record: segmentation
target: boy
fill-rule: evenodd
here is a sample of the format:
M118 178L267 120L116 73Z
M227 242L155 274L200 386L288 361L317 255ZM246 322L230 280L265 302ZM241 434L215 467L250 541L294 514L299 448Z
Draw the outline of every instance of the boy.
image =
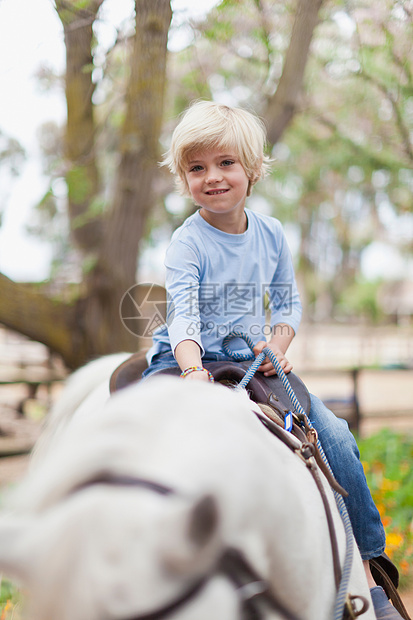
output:
M184 380L207 381L211 379L202 362L230 359L222 350L222 339L234 329L247 333L256 343L253 354L258 355L267 345L274 353L286 373L293 369L285 354L300 324L301 308L291 258L280 222L274 218L255 213L246 208L246 201L255 183L264 176L268 168L268 158L264 155L265 139L264 126L256 116L244 110L200 100L188 108L174 132L170 149L164 162L175 176L179 190L192 198L199 208L174 234L165 258L168 305L167 325L155 332L144 377L162 369L179 365ZM318 434L325 453L335 476L340 484L351 492L346 502L356 539L362 556L378 619L395 620L401 617L387 600L383 590L375 584L370 572L369 559L382 555L385 547L385 536L379 515L367 486L356 443L345 421L337 418L317 398L312 396L309 417ZM268 377L276 372L267 357L258 370ZM271 329L269 334L264 308L265 296L271 311ZM230 343L236 352L245 352L245 343L239 339Z

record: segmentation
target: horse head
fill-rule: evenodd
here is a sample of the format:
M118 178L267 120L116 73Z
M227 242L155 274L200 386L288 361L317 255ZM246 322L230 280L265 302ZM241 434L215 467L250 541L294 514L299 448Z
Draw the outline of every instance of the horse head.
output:
M222 551L222 541L218 508L212 495L191 498L172 493L166 496L146 488L117 485L106 486L99 483L86 486L40 514L24 518L4 517L0 522L0 569L17 581L28 594L29 617L35 620L100 620L107 617L123 620L137 619L185 599L185 615L192 605L201 606L201 618L205 604L199 594L191 604L190 594L212 579ZM229 587L223 587L222 578L216 577L217 583L207 585L215 599L221 595L226 620L232 617L235 601Z

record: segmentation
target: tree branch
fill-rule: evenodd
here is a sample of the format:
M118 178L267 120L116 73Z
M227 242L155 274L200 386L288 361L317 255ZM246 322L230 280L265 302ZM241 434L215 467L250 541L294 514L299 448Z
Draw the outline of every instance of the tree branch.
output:
M410 133L409 129L405 124L400 108L396 99L383 83L378 79L370 75L363 69L359 76L361 78L373 84L384 96L390 103L396 118L396 123L402 142L404 150L409 159L413 161L413 148L410 139Z
M271 66L271 55L272 51L271 38L271 30L268 26L268 21L266 18L266 10L263 5L262 0L255 0L255 4L260 17L260 21L262 36L263 43L266 51L266 60L265 62L267 70L267 79L270 74Z
M341 131L337 124L332 120L321 114L320 114L315 118L320 124L329 129L336 138L345 144L354 151L355 154L363 159L367 159L376 169L387 168L392 168L392 165L390 161L378 156L360 144L351 139L345 132Z
M282 74L276 92L268 101L266 109L263 115L266 120L269 143L274 144L278 141L295 114L304 77L304 73L308 57L310 45L314 30L318 22L318 14L323 0L298 0L296 14L289 46L285 58Z
M65 305L46 296L39 286L14 282L0 273L0 310L1 322L7 327L44 344L56 353L63 354L66 361L70 358L69 352L74 350L79 343L75 342L70 327L74 322L74 310L70 307Z

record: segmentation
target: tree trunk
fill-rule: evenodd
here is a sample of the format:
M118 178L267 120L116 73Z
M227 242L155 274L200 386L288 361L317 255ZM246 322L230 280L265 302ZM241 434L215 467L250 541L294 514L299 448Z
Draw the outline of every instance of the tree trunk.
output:
M97 248L101 239L102 227L102 218L94 213L93 204L99 189L99 181L95 155L95 128L92 97L94 90L92 79L93 60L92 55L93 32L92 27L103 0L91 0L81 3L82 8L73 0L56 0L56 8L64 29L66 52L66 88L67 116L65 152L68 164L66 179L68 191L68 207L71 232L76 245L85 252L90 252Z
M126 114L120 142L120 160L112 205L101 224L88 216L91 202L96 195L98 183L94 150L93 85L91 78L92 57L91 52L93 22L103 0L82 1L82 10L74 0L56 0L56 7L64 27L67 50L67 67L66 90L68 115L66 138L66 152L70 165L68 176L70 220L75 242L83 252L93 250L98 260L84 283L84 295L72 304L52 301L43 290L36 291L34 287L15 283L0 274L0 320L6 326L43 343L59 354L70 368L74 368L97 356L120 350L134 351L148 341L134 335L124 327L120 315L120 302L125 292L135 284L138 250L145 228L146 219L152 204L152 185L159 158L159 136L161 130L166 74L167 39L172 13L169 0L136 0L136 33L130 63L130 77L126 99ZM136 300L127 295L126 302L130 302L130 314L136 313Z
M318 22L318 14L323 0L298 0L296 13L289 46L284 61L283 71L275 94L269 99L264 116L266 120L268 139L271 144L277 143L296 112L303 84L305 67L307 63L310 45L314 30Z
M80 305L87 337L91 350L128 350L139 348L140 342L124 328L119 315L119 306L122 298L129 288L135 285L139 245L145 232L146 220L152 205L152 186L159 159L159 137L162 125L166 74L167 40L172 13L169 0L136 0L136 32L130 64L131 74L126 96L126 114L120 142L120 159L113 202L105 223L104 235L97 261L87 280L87 295ZM134 312L133 303L129 311Z
M167 39L172 13L169 0L136 0L136 32L131 60L131 74L126 97L126 114L120 144L120 152L121 158L117 176L115 194L99 256L99 266L110 266L111 279L116 281L120 279L129 285L135 281L137 262L137 251L145 230L146 219L152 206L152 184L159 159L159 138L162 126L166 77Z

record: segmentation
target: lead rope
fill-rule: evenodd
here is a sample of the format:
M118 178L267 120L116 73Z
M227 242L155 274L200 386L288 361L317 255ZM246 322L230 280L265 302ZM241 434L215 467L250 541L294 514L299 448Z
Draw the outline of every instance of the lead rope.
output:
M310 428L314 428L307 415L296 396L286 375L272 350L266 346L262 351L255 359L253 352L254 344L251 338L243 332L233 331L224 338L223 343L223 348L226 354L231 357L234 361L243 361L254 360L239 383L239 387L244 388L246 387L265 358L268 357L276 370L277 374L295 409L296 413L303 417ZM346 542L346 549L341 579L336 598L333 620L342 620L347 602L347 593L351 572L354 547L354 541L352 528L348 512L343 499L341 495L333 489L335 500L344 526ZM231 350L228 343L235 338L240 338L245 341L251 351L250 355L237 353ZM317 446L323 460L332 475L333 475L331 468L317 435Z

